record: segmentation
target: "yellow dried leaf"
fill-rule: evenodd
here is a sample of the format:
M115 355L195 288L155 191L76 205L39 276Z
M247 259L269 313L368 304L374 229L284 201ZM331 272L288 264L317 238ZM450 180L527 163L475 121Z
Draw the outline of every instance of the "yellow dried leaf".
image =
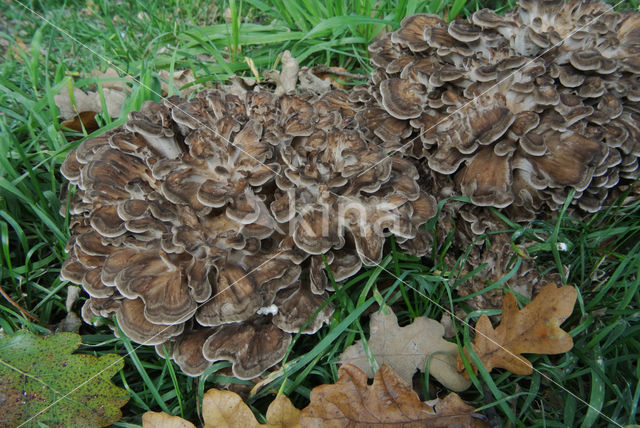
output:
M267 423L263 424L258 423L249 407L245 404L240 396L235 392L211 389L203 395L202 412L204 423L204 428L233 428L237 427L248 428L299 428L300 411L296 409L285 395L278 395L269 406L266 413ZM177 416L171 416L163 412L146 412L143 416L143 428L196 428L193 424Z
M150 412L143 413L142 424L143 428L197 428L193 424L177 416L171 416L164 412Z
M300 426L300 410L296 409L285 395L279 394L269 406L266 414L267 422L266 426L274 428L295 428ZM261 425L259 426L263 427L266 425Z
M249 407L245 404L240 396L234 392L211 389L203 396L203 418L205 422L205 428L232 428L236 427L251 428L295 428L299 426L300 411L294 407L286 396L280 395L271 403L267 411L267 423L263 425L258 423Z

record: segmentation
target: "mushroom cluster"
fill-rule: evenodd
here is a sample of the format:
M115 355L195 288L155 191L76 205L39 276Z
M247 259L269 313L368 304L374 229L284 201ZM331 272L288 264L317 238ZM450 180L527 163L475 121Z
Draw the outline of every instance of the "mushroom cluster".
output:
M302 93L277 96L267 91L253 90L237 95L220 90L205 90L188 101L173 96L162 103L147 102L121 127L86 141L70 152L60 171L78 189L68 197L72 233L67 248L69 255L60 276L83 287L90 296L81 313L88 324L100 317L115 316L122 332L137 343L156 346L160 356L164 345L186 374L199 375L215 360L230 360L235 377L254 378L283 358L295 332L313 333L329 320L333 309L325 301L332 288L324 266L328 266L335 281L342 281L357 272L362 264L373 265L381 261L385 236L392 232L410 252L425 254L420 226L435 214L435 200L419 189L417 167L401 157L388 157L381 147L368 141L355 119L357 113L344 91L331 91L324 94Z
M636 13L616 13L610 6L600 2L552 0L548 1L522 0L517 8L501 16L487 9L475 12L468 21L454 20L448 23L436 15L420 14L405 18L397 31L387 34L369 47L375 69L370 84L353 91L349 98L363 106L360 123L387 149L427 160L428 170L453 177L456 193L469 197L474 205L507 208L513 219L531 219L541 212L557 210L571 190L575 191L574 204L585 212L595 212L602 206L609 192L622 179L634 180L639 176L640 130L640 15Z
M592 1L522 0L518 8L501 16L485 9L474 13L469 21L455 20L449 23L434 15L419 14L404 19L399 30L387 34L369 47L375 69L369 82L350 91L332 90L319 93L295 88L295 78L275 93L258 86L200 91L188 100L173 96L160 103L146 102L123 126L85 141L69 153L61 172L74 186L63 214L70 216L71 237L61 277L82 286L90 296L81 313L88 324L114 315L122 332L137 343L154 345L162 357L166 349L187 375L198 375L216 360L231 360L233 375L248 380L282 360L294 333L315 333L333 314L327 299L333 283L353 276L362 266L380 263L387 234L394 234L401 249L416 256L427 255L432 237L422 225L436 213L436 200L457 195L467 196L472 204L448 203L437 221L436 238L451 234L458 249L473 246L467 257L472 269L486 264L482 278L457 291L464 296L482 289L485 280L496 281L510 269L510 241L486 207L505 209L513 221L527 220L556 210L572 192L575 209L594 212L639 175L640 137L640 14L613 12L608 5ZM532 277L522 294L529 295L538 276L529 262L513 278ZM484 293L478 307L495 306L500 293ZM476 238L488 231L495 237L479 242Z

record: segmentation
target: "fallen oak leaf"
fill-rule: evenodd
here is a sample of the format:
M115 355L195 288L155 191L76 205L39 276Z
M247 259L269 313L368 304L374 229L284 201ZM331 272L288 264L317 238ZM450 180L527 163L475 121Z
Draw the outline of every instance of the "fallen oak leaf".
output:
M0 339L0 426L18 426L33 427L46 425L50 427L89 426L94 427L108 426L122 417L120 409L129 399L125 390L114 385L110 380L123 366L123 359L113 353L99 357L83 354L73 354L81 342L81 336L71 333L59 333L46 337L40 337L26 331L20 331Z
M203 395L202 416L204 420L204 428L233 428L237 427L250 428L299 428L300 410L296 409L285 395L278 395L270 404L266 413L266 424L259 424L250 408L245 404L240 396L234 392L215 389L210 389ZM171 416L163 412L146 412L143 416L143 428L190 428L194 425L176 416Z
M330 67L323 65L319 65L311 68L311 71L314 75L323 80L328 80L333 87L337 89L345 89L345 81L348 79L358 79L363 80L369 78L366 75L350 73L348 70L342 67Z
M60 116L67 120L72 120L79 114L86 112L91 112L98 113L102 111L102 106L99 92L89 91L85 92L75 87L73 89L73 101L67 89L54 96L54 101L60 112ZM122 92L114 89L102 88L107 112L111 118L119 117L126 95Z
M94 114L101 111L100 100L93 91L88 93L74 86L71 88L66 87L58 94L54 96L54 101L59 110L59 115L68 121L75 119L77 115L83 112L93 112Z
M300 426L300 417L301 411L294 407L290 400L284 395L280 393L269 406L266 413L266 418L267 424L266 426L274 428L296 428ZM259 427L263 427L266 425L256 425Z
M234 392L211 389L203 396L203 409L202 413L205 424L205 428L232 428L236 427L251 428L294 428L299 426L300 411L293 406L288 398L284 395L278 395L268 407L266 417L268 422L264 425L258 423L249 407L245 404L240 396Z
M433 428L448 427L487 427L482 415L475 413L475 409L463 402L457 394L451 393L433 407L420 401L417 394L386 365L382 365L376 374L372 385L367 385L367 376L362 370L350 364L343 364L338 371L339 378L336 384L318 386L311 391L309 406L302 410L300 425L304 427L338 428L342 427L359 428L374 426L382 428L389 427L415 428L428 426Z
M390 308L385 307L380 311L371 315L370 326L370 336L368 340L368 346L378 365L386 364L391 367L396 374L408 384L412 383L412 378L417 369L424 371L428 359L430 374L446 387L454 391L462 391L468 388L471 382L457 371L456 364L456 359L459 353L458 346L443 339L445 329L443 325L436 321L423 316L415 318L412 323L404 327L400 327L396 316ZM349 346L340 356L340 362L353 364L363 370L369 378L374 376L369 360L366 354L362 341L358 341L353 345Z
M90 76L96 77L100 82L102 88L116 90L120 92L130 92L130 89L127 83L133 82L133 78L130 76L126 76L121 79L116 69L110 67L103 72L95 70L90 73Z
M164 412L158 412L148 411L143 414L142 423L143 428L196 428L194 424L177 416L172 416Z
M573 347L572 337L558 326L571 315L577 296L577 291L571 286L557 287L553 282L543 287L538 295L524 308L519 309L515 298L511 293L504 296L501 322L494 330L487 315L480 316L475 328L476 334L472 348L489 373L493 368L502 368L519 375L529 375L534 371L530 361L522 357L522 353L555 354L567 352ZM458 355L458 371L464 371L464 363ZM468 359L468 349L464 351Z
M118 76L116 71L112 69L107 69L106 73L94 72L92 75L100 80L101 92L92 91L84 91L76 87L69 81L67 86L59 93L54 96L54 101L59 111L59 115L69 123L77 119L80 114L80 120L83 120L82 114L90 112L95 115L103 110L102 106L101 93L104 100L106 111L109 116L114 118L120 115L129 88L126 84L120 81L114 81Z

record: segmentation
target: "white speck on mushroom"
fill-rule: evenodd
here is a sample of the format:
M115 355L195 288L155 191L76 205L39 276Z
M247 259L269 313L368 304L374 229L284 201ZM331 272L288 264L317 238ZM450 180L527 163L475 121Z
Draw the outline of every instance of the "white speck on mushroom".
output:
M259 308L256 313L258 315L276 315L278 312L278 307L274 304L272 304L272 305Z

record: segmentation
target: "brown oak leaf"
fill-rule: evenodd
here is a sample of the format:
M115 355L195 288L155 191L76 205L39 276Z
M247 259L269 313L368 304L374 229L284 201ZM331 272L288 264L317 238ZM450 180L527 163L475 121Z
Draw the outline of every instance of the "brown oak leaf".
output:
M456 368L456 359L459 353L457 345L443 339L444 331L444 326L435 320L424 317L418 317L409 325L400 327L396 316L390 308L385 307L380 311L373 314L370 321L370 337L368 341L368 346L378 365L386 364L391 367L396 374L408 384L412 383L412 377L417 369L424 371L428 359L429 365L429 373L447 388L456 391L462 391L470 387L470 381L459 373ZM347 348L340 356L340 362L353 364L363 370L369 378L373 377L373 371L362 342L358 341L353 345Z
M54 96L54 101L59 110L60 116L66 120L61 125L80 132L84 126L88 133L98 128L94 116L103 110L102 101L103 96L107 114L114 119L120 115L127 93L131 91L126 83L132 81L130 77L120 79L118 73L114 68L109 68L104 72L93 70L89 76L94 77L100 82L101 90L91 91L84 91L72 85L62 89L60 93Z
M522 309L518 308L515 297L510 293L504 296L501 322L497 328L493 328L487 315L482 315L477 322L475 340L471 346L488 372L497 367L505 369L520 375L527 375L533 372L532 364L522 356L523 353L556 354L567 352L573 347L572 337L558 326L571 315L577 296L577 291L571 286L558 287L553 283L544 286L536 297ZM464 370L464 365L460 356L458 356L458 370Z
M428 426L433 428L446 427L488 427L482 416L476 413L474 408L464 403L457 394L452 393L437 403L433 407L420 401L417 394L386 365L382 365L376 374L372 385L367 385L367 376L362 370L350 364L343 364L338 371L339 378L336 384L319 386L313 389L310 396L310 404L302 411L300 425L306 428L320 427L327 428L337 428L341 427L360 428L375 426L380 428L389 427L415 428Z

